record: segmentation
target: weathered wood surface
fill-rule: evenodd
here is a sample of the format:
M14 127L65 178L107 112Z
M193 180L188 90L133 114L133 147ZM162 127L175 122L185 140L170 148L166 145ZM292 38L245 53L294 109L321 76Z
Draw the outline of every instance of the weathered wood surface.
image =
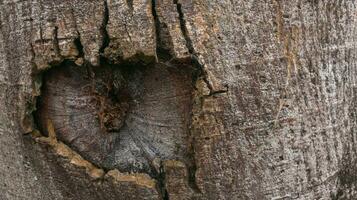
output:
M357 100L356 91L357 68L356 63L356 2L348 0L334 1L312 0L308 1L260 0L215 0L211 1L191 0L172 1L126 0L89 1L79 0L25 0L21 1L1 0L0 8L0 199L230 199L355 199L356 155ZM184 122L180 122L180 130L186 130L186 154L180 154L179 158L159 156L160 161L153 161L152 166L159 174L150 178L147 174L128 174L124 171L109 171L99 179L93 179L84 164L73 159L74 152L63 153L54 145L43 144L24 134L33 131L33 122L30 116L34 109L36 96L40 95L39 73L66 60L72 60L79 65L86 64L101 67L103 58L118 66L125 62L146 64L156 62L176 68L190 64L202 73L195 80L190 117L183 113ZM164 108L158 106L142 112L153 113L167 109L180 100L175 99ZM157 88L170 88L166 81L161 81ZM179 88L192 83L179 80ZM177 140L170 132L167 137L172 142ZM153 74L165 76L166 71ZM181 125L190 122L189 129ZM175 124L169 116L169 125ZM163 119L161 115L152 121Z

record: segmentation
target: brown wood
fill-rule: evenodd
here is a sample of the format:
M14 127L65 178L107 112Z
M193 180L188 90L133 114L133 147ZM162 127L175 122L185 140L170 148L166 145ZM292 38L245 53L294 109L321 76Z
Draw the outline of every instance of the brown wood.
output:
M234 0L192 1L140 0L59 0L23 1L3 0L0 6L0 200L26 199L222 199L356 199L356 130L357 125L356 66L356 2L347 0L333 1Z

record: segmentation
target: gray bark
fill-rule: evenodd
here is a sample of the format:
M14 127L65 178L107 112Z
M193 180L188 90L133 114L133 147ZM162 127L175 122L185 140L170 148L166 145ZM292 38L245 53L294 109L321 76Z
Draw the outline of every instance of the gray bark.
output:
M0 0L0 199L109 199L356 199L356 146L357 110L356 21L356 2L348 0L333 1L313 0L286 1L282 0L215 0L211 1L193 0L88 0ZM86 76L82 69L107 69L107 65L120 69L138 70L125 77L131 102L140 102L129 108L128 114L116 114L112 120L126 120L113 132L102 126L104 122L97 118L97 103L78 103L81 97L93 99L92 93L88 93L84 86L102 79L106 82L112 75ZM122 108L122 104L110 103L116 108ZM69 98L75 98L77 103L73 106ZM109 99L108 94L99 94L105 99ZM60 94L52 92L65 88ZM89 112L88 117L79 117ZM69 66L75 69L66 71Z

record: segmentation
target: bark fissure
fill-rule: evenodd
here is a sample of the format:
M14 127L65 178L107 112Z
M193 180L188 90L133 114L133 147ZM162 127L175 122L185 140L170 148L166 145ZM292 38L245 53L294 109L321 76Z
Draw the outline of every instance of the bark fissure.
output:
M104 7L104 14L102 24L100 28L103 39L102 46L101 46L99 51L101 55L102 57L106 46L107 48L110 42L110 38L107 30L107 26L109 21L109 13L108 4L107 0L105 0L103 1Z
M210 93L208 95L204 95L204 97L209 97L219 95L226 94L228 91L228 87L227 85L225 90L216 90L216 91L212 89L210 89Z
M182 6L181 3L178 2L178 0L173 0L173 3L176 5L178 14L179 14L179 18L181 31L186 41L186 45L188 49L190 54L196 55L196 53L193 46L192 41L188 33L187 27L184 14L182 10Z
M131 11L133 11L134 10L133 1L134 0L126 0L126 2Z
M160 22L157 15L156 8L156 2L155 0L151 0L151 5L152 11L151 11L152 13L155 25L155 31L156 47L156 56L158 60L158 52L159 44L161 43L160 34Z
M78 57L80 58L84 58L84 54L83 47L82 42L81 44L80 34L81 33L77 32L78 36L74 41L75 46L77 49L78 53Z
M61 54L60 50L61 52L59 45L58 32L58 28L56 25L53 30L53 44L55 53L59 60L60 58L61 60Z
M162 200L169 200L169 194L167 190L165 182L165 177L166 179L165 174L164 167L162 161L160 161L160 165L157 173L156 179L158 182L158 190L162 198Z
M156 0L152 0L151 2L152 6L151 5L152 11L152 13L155 25L156 44L156 52L157 62L164 61L169 61L173 59L173 57L170 52L170 50L164 48L162 43L163 43L161 36L163 29L161 28L162 24L157 13Z
M202 76L204 81L207 85L207 86L210 90L210 94L224 93L224 92L228 91L228 86L223 86L227 88L225 90L221 90L215 91L212 84L210 82L204 65L201 64L198 57L198 53L196 52L191 38L188 32L187 26L187 22L186 22L184 13L182 9L182 4L178 2L180 1L178 0L173 0L173 2L176 6L178 14L179 14L180 28L183 36L186 42L186 46L189 51L191 55L191 59L193 60L194 65L198 67L202 72Z

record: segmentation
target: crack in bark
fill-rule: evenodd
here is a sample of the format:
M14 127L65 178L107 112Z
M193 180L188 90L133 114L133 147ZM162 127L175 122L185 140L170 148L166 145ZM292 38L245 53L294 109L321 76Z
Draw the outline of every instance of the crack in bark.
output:
M163 200L169 200L169 194L166 187L165 180L166 180L164 168L163 163L164 162L160 161L159 168L157 172L156 179L158 182L157 187L158 185L159 194L161 195L162 199Z
M84 48L82 44L80 39L81 37L79 32L77 32L78 36L74 41L74 44L78 52L78 57L80 58L84 58L84 52L83 48Z
M133 1L134 0L126 0L126 2L131 11L133 11L134 10Z
M156 42L156 58L158 63L159 59L159 48L161 47L159 47L161 43L160 30L160 19L159 21L156 9L156 1L154 0L151 1L152 7L152 13L155 25Z
M157 62L161 61L162 60L166 61L170 61L174 59L172 54L171 54L169 50L162 47L163 43L161 36L163 30L161 27L162 24L161 23L159 17L157 13L156 6L156 0L153 0L151 1L152 5L152 14L154 19L155 25L156 43L156 52Z
M61 60L61 56L62 58L60 51L58 36L58 28L59 27L55 26L53 32L53 44L55 53L59 60Z
M34 75L36 70L37 70L36 67L35 60L35 56L36 56L33 44L30 42L29 47L29 52L30 50L31 59L30 57L32 68L31 73L32 77Z
M210 91L210 94L215 94L227 92L228 90L228 86L224 86L227 88L226 90L221 90L215 91L212 84L208 79L208 75L205 69L205 66L199 62L198 55L193 46L193 44L192 40L189 35L186 22L184 13L182 9L182 4L178 2L180 1L178 0L173 0L173 3L176 5L178 14L179 14L179 18L181 31L186 41L186 47L188 48L190 55L191 53L191 58L194 62L197 67L201 70L202 74L203 81L205 82Z
M226 94L228 92L228 86L226 86L227 89L226 90L222 90L212 91L214 92L210 91L210 94L206 95L203 96L205 97L209 97L217 95Z
M179 18L181 31L183 35L185 40L186 40L186 46L188 49L190 54L192 54L196 55L196 53L193 47L192 41L188 34L187 26L183 11L182 12L182 7L181 3L178 2L178 0L173 0L173 2L176 6L178 14L179 14Z
M102 24L100 28L101 33L103 38L102 39L102 45L100 49L99 48L99 53L102 54L103 54L106 47L108 47L108 46L110 42L110 38L107 30L107 26L109 21L109 12L107 0L105 0L103 1L104 9L104 14Z
M223 86L227 89L221 90L214 90L213 86L208 79L208 75L203 64L200 63L196 55L192 55L191 58L192 62L195 67L199 69L200 73L198 76L202 78L203 81L206 85L209 90L210 91L208 96L210 96L218 94L227 93L229 89L228 85Z

